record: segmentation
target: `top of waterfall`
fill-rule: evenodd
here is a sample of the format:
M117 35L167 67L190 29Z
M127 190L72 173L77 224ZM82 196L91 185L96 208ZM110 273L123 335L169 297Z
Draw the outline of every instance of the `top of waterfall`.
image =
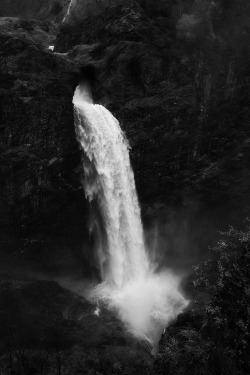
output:
M73 101L74 104L80 104L84 102L86 103L93 104L92 94L91 90L91 86L89 82L81 82L77 87L74 94Z

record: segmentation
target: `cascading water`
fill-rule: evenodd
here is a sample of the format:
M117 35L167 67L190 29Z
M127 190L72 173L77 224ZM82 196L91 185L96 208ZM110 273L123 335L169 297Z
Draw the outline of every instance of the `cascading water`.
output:
M70 12L75 2L75 0L71 0L68 7L67 11L64 18L63 17L63 22L65 22L65 21L70 14Z
M121 319L132 333L138 337L147 339L152 343L158 340L161 331L188 303L178 290L179 284L179 279L168 271L155 272L155 267L151 262L145 246L139 206L136 192L133 172L130 164L128 143L117 121L105 107L93 104L87 85L82 84L76 89L73 101L75 112L75 124L77 137L86 159L83 164L85 173L84 186L85 194L89 201L96 200L98 205L104 229L97 253L100 272L103 281L91 291L92 298L104 301L109 307L117 310Z

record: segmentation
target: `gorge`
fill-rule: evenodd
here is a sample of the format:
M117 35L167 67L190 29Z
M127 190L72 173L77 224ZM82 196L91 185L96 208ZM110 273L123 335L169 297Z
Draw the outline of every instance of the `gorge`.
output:
M225 375L248 373L248 351L247 325L248 289L248 237L242 220L249 216L250 204L250 106L250 5L248 0L166 0L156 2L152 0L101 1L93 0L2 0L0 6L0 243L0 333L1 372L28 374L36 371L77 375L77 370L89 374L181 374L204 375L217 373ZM93 99L85 95L85 114L81 113L81 98L74 113L72 100L78 84L90 80ZM156 337L148 328L148 318L155 309L162 318ZM159 306L157 290L161 296L180 301L180 306L166 313L167 306ZM145 340L135 339L141 334L160 343L153 359ZM210 259L206 265L199 268L199 262L208 255ZM217 278L218 267L211 263L215 259L223 265ZM186 302L182 296L190 302L187 310L179 314ZM88 133L83 133L83 116L87 122ZM139 322L129 314L133 309L140 318ZM47 363L41 371L36 368L40 362ZM136 291L140 298L131 297L131 290ZM211 302L209 296L215 292L217 297ZM144 282L133 283L137 276ZM110 155L104 148L110 144ZM148 272L148 285L143 275ZM240 256L234 258L233 248ZM207 366L198 367L203 360Z

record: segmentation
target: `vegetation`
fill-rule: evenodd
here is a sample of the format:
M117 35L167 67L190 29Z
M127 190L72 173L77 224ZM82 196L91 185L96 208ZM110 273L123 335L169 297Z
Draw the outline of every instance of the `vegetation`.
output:
M221 238L215 247L211 248L209 257L202 261L198 266L194 267L195 275L193 283L198 296L191 311L183 314L173 326L168 329L166 334L162 341L161 349L156 362L156 370L158 374L191 374L195 375L220 374L224 375L249 374L250 368L250 259L250 222L246 220L246 227L244 231L239 231L231 227L227 233L221 233Z

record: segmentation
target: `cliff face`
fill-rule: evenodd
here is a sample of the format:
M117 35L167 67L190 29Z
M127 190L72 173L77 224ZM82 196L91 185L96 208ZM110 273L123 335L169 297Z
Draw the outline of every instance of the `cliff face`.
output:
M97 78L94 91L96 100L109 107L119 120L132 146L132 158L139 195L145 207L155 202L159 205L181 205L191 199L202 201L205 206L214 211L216 217L234 213L236 217L245 217L249 208L249 184L250 180L249 165L249 78L250 8L247 1L238 2L222 0L212 2L208 1L156 2L148 0L138 2L130 1L103 10L101 16L92 15L85 19L62 25L57 37L56 46L57 51L68 52L68 57L77 63L80 68L91 64L96 70Z
M65 24L71 25L80 22L84 19L88 17L97 16L102 16L103 12L104 12L111 8L120 4L125 4L127 0L90 0L80 0L82 1L75 0L71 0L64 19Z
M78 170L80 163L80 155L75 137L72 98L79 79L79 72L76 66L62 56L50 53L40 42L41 34L46 35L43 24L36 21L28 21L7 18L2 20L0 24L1 63L0 74L1 79L0 102L0 130L1 134L0 147L0 204L1 248L2 266L15 252L18 262L18 253L28 257L30 251L38 255L38 266L53 265L57 249L61 252L59 263L63 257L63 249L75 249L75 238L76 236L78 249L81 245L78 232L84 237L84 195L79 190L81 186Z
M2 0L0 6L0 17L19 17L27 19L35 19L44 21L48 22L51 21L56 22L61 21L67 10L70 0Z
M138 191L145 219L157 217L159 221L160 244L164 262L172 254L178 266L191 248L205 248L217 230L225 225L237 222L249 214L250 202L249 190L250 176L250 5L248 0L207 0L158 1L150 0L118 2L74 1L67 16L68 1L13 1L1 1L0 11L4 18L0 19L0 214L0 266L6 268L10 262L12 271L15 265L26 272L27 263L33 261L32 270L51 273L57 268L75 276L96 276L94 257L87 231L88 208L80 182L82 176L81 157L75 137L72 101L74 91L82 74L89 72L96 77L93 89L95 101L105 105L118 118L131 146L131 157ZM31 304L26 295L36 300L38 293L46 295L47 290L55 290L49 298L52 302L64 294L63 304L52 306L57 316L58 310L66 313L73 297L53 284L31 285L25 283L16 290L12 283L4 281L1 301L15 300L14 308L4 310L3 324L15 325L20 305L25 305L29 313L23 312L24 329L28 327L44 303ZM123 335L116 335L120 328L110 321L108 313L104 335L97 330L102 339L93 344L85 359L80 356L77 360L88 361L88 367L102 373L120 373L128 357ZM82 322L70 323L71 317L60 319L60 325L74 324L66 333L76 339L80 332L92 339L96 327L86 330L93 313L88 305ZM144 355L138 357L138 367L133 349L130 354L128 373L134 373L143 366ZM54 55L46 49L49 45L54 44L55 32L59 23ZM121 340L118 354L112 346L114 336ZM107 372L98 365L106 358ZM47 327L42 327L38 337L43 338ZM41 322L34 321L35 335ZM172 221L165 212L174 212ZM150 367L145 360L145 374ZM46 321L43 309L40 319ZM110 326L115 329L110 336ZM60 23L66 14L65 23Z
M79 71L91 66L95 73L94 95L96 101L108 107L118 119L131 144L131 158L135 174L137 188L145 217L165 217L166 208L174 207L191 213L193 223L187 232L196 238L197 228L205 214L214 230L247 216L250 203L249 190L250 174L249 170L250 138L249 116L250 54L249 3L245 0L238 2L229 0L205 1L140 1L127 0L126 2L73 2L66 16L68 2L59 2L63 8L54 18L52 9L54 2L31 2L19 2L20 8L13 2L2 2L0 8L4 15L17 15L28 18L47 19L53 23L5 18L0 23L0 35L2 48L1 81L1 133L1 225L5 225L5 233L13 233L23 241L23 246L40 249L48 248L51 254L55 252L54 245L41 244L47 232L56 236L56 240L47 240L60 248L80 248L82 239L86 233L86 225L80 221L87 211L80 185L81 167L73 124L72 96L79 79ZM65 14L65 22L59 26L55 47L56 55L44 50L53 42L55 26ZM8 252L10 238L8 234L2 247ZM15 12L10 13L5 7L12 5Z

